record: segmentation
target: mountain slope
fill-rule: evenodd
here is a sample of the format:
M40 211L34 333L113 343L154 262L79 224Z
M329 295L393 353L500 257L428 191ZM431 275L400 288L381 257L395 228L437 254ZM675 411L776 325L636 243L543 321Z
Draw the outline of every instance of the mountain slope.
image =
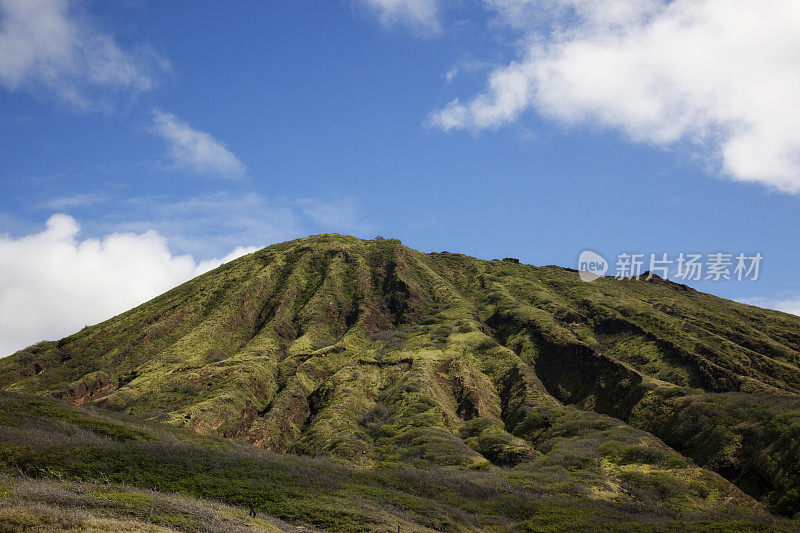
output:
M40 343L0 361L0 387L7 391L44 394L79 404L91 404L189 428L199 433L240 439L272 451L336 457L361 466L455 467L482 470L550 464L592 473L588 486L608 499L666 500L672 489L696 509L706 492L705 475L660 441L728 479L778 513L792 515L800 509L800 318L720 299L658 278L648 281L601 280L582 284L574 271L555 267L534 267L507 261L483 261L457 254L421 254L393 240L365 241L350 237L323 235L276 245L228 263L126 313L56 342ZM663 479L666 488L653 490L654 479ZM694 481L705 489L689 489Z
M631 457L602 461L601 467L574 465L579 458L568 450L582 450L586 437L570 449L568 436L532 461L514 468L480 470L432 468L355 468L328 459L276 453L222 438L201 436L180 428L138 420L129 415L37 397L0 393L0 531L275 531L394 531L399 525L404 532L447 531L633 531L797 531L800 523L773 516L717 475L697 467L661 446L661 464L649 464L654 458ZM255 519L247 516L249 508L257 511Z

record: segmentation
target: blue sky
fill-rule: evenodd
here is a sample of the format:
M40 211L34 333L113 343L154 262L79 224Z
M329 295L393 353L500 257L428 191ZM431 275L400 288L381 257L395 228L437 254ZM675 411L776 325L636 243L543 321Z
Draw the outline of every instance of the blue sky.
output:
M253 247L320 232L392 236L421 251L456 251L483 258L514 256L527 263L575 266L579 252L592 248L612 260L618 252L664 253L760 252L764 257L759 281L695 282L696 288L722 296L800 312L797 233L800 221L800 62L800 15L796 2L771 0L772 11L750 1L516 0L395 0L260 2L103 2L87 0L0 0L0 339L2 356L42 338L54 338L123 310Z

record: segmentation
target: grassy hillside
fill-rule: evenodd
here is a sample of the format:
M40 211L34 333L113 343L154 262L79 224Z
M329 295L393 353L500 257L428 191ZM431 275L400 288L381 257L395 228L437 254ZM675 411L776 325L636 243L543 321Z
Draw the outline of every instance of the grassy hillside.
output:
M627 505L651 507L659 520L667 510L678 518L716 511L736 489L709 471L716 471L774 512L792 517L800 508L800 318L724 300L664 280L581 282L574 271L556 267L535 267L507 261L484 261L452 253L422 254L391 240L368 241L330 234L275 245L227 264L122 315L55 342L40 343L0 361L0 388L8 392L50 396L72 404L97 406L212 437L228 437L273 452L332 459L347 465L349 476L401 471L442 472L467 479L505 479L516 490L535 490L542 497L612 506L616 514ZM503 505L480 516L507 512ZM199 497L218 498L217 494L187 492Z
M2 393L0 403L0 531L26 531L29 526L44 531L90 530L271 531L294 531L301 527L345 531L400 531L473 530L571 531L592 529L625 530L793 531L800 524L776 517L719 476L697 466L651 438L652 447L641 446L644 434L599 416L591 426L580 423L579 415L551 439L553 445L517 467L480 469L417 468L406 466L361 469L328 459L275 453L228 439L201 436L179 428L140 421L132 417L43 398ZM257 509L257 519L247 517L250 507Z

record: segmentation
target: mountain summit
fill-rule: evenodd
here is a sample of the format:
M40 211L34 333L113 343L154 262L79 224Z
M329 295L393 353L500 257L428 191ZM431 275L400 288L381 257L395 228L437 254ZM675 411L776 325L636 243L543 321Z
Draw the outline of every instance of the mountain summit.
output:
M610 499L665 500L671 490L699 509L715 494L736 493L716 472L776 512L789 516L800 510L800 318L721 299L669 281L601 279L585 284L571 268L529 266L510 260L485 261L453 253L419 253L392 239L364 240L340 235L320 235L271 246L226 264L125 313L56 342L42 342L0 361L0 388L7 392L44 395L77 404L90 405L250 443L275 452L336 458L354 466L446 467L479 471L510 468L566 469L583 471L585 485ZM656 493L637 492L654 472L661 476Z

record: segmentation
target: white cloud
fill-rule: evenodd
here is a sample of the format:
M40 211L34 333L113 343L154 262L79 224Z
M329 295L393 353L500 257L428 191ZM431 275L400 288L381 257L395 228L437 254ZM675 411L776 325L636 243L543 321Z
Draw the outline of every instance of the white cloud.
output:
M218 192L174 201L156 197L144 197L125 200L123 209L107 217L102 231L130 231L143 232L153 228L168 237L171 245L177 250L196 254L202 257L214 257L242 244L264 246L269 243L282 241L310 233L297 208L288 201L272 201L257 193ZM117 213L124 213L125 219L119 219Z
M59 197L51 198L38 204L38 207L59 211L72 208L82 207L95 205L107 202L111 198L107 195L99 192L91 192L87 193L78 193Z
M178 199L155 196L119 198L107 191L95 191L87 194L47 199L36 202L37 210L49 213L77 208L86 219L84 225L86 231L93 235L123 232L144 233L153 229L167 238L172 250L179 253L190 253L200 258L219 257L241 244L262 246L310 234L334 232L368 236L377 229L365 217L363 207L356 198L348 197L269 198L256 192L223 191ZM16 227L11 220L4 221L0 211L0 227Z
M155 133L168 142L170 154L177 166L187 168L197 173L229 178L241 176L245 171L245 167L241 161L221 143L205 132L194 129L186 123L182 121L172 114L154 110L153 115L153 123L155 127Z
M610 27L642 22L645 18L657 12L664 4L664 0L483 0L483 4L489 9L497 13L501 23L518 29L530 30L534 28L539 30L569 23L571 17L577 15L582 24L598 27Z
M371 226L363 220L360 207L353 199L329 199L307 198L296 201L303 214L314 222L320 228L327 232L350 233L363 233L370 230Z
M523 30L527 35L523 58L495 69L489 76L486 90L466 103L456 99L429 117L430 123L445 130L494 128L514 121L530 109L565 124L591 123L623 131L634 141L666 146L688 142L701 154L719 162L722 172L734 180L756 182L791 193L800 193L800 2L793 0L541 0L485 0L507 26Z
M220 265L234 260L245 255L252 253L262 248L255 246L237 246L234 250L222 258L220 259L212 259L200 261L197 268L198 275L209 271Z
M0 84L10 91L24 90L49 93L81 109L106 103L110 92L123 90L134 93L151 89L160 73L169 68L166 60L151 51L143 48L137 51L126 50L119 46L113 37L94 28L76 15L69 0L0 0Z
M103 237L79 239L79 222L65 214L51 215L43 231L17 237L0 234L0 357L44 339L56 339L122 312L223 263L272 243L321 232L355 233L364 236L371 226L363 221L358 203L351 199L268 199L256 193L240 194L222 192L176 201L152 197L115 201L97 192L103 204L98 211L106 214L88 225L92 233ZM54 200L53 204L68 206L83 203L71 198ZM119 212L130 218L120 220Z
M193 277L255 249L239 247L224 258L197 262L189 255L172 255L165 238L156 232L108 234L101 239L78 240L79 226L74 218L58 213L49 218L44 231L19 238L0 235L0 356L4 356L40 340L58 338L129 309Z
M788 300L782 300L778 301L768 307L775 309L799 316L800 316L800 297L796 297L796 298Z
M360 3L369 9L376 12L382 24L386 26L404 25L410 29L424 35L435 34L440 31L439 16L439 4L437 0L359 0Z
M739 300L743 303L760 307L777 310L800 316L800 294L796 294L794 295L786 295L781 297L771 298L766 298L760 297L750 298Z
M311 234L333 232L366 236L376 229L365 218L360 204L354 198L269 198L257 193L218 192L172 202L150 197L127 200L125 211L126 221L110 220L107 229L143 232L152 228L169 237L170 243L176 250L194 253L204 257L220 255L235 246L245 244L261 246Z

